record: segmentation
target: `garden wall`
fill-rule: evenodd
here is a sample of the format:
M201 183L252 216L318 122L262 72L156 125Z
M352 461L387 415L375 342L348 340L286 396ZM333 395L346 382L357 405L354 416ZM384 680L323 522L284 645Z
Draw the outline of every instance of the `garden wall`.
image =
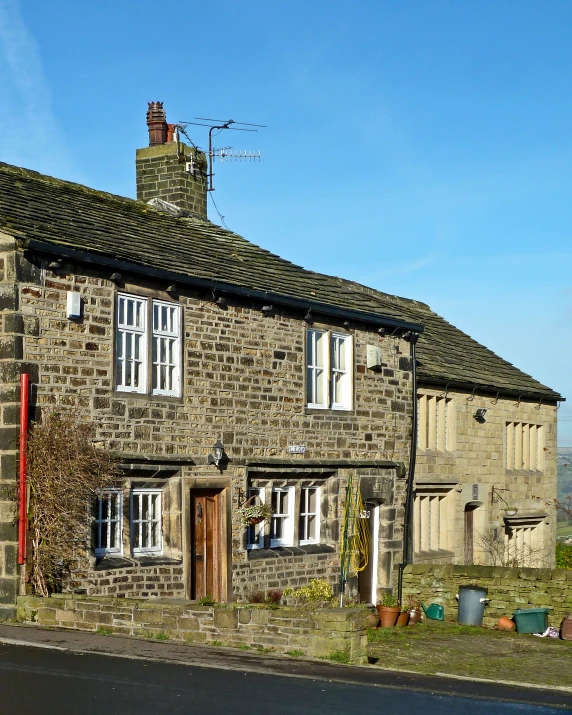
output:
M247 647L262 650L269 649L277 653L287 653L293 651L311 657L328 657L335 653L354 664L367 662L367 641L366 618L371 611L359 608L346 609L328 608L314 610L282 607L270 609L264 607L200 606L193 602L153 601L55 594L48 598L24 596L17 599L18 617L20 621L55 627L166 639L180 642Z
M416 564L405 567L403 577L403 597L405 603L408 596L413 596L427 604L437 602L444 606L446 620L456 620L458 607L456 596L460 585L478 585L488 589L488 596L491 600L485 610L484 625L494 626L501 615L512 616L513 612L518 609L549 607L549 624L558 627L563 617L572 613L572 570L554 569L509 568L485 566L421 565Z

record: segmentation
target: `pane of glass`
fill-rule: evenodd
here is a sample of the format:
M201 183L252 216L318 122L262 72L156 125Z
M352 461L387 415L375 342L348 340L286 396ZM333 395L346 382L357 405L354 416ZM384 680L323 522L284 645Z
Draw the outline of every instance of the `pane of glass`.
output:
M176 330L176 309L172 307L169 311L169 324L168 328L170 332L175 332Z
M314 331L307 331L307 365L314 365L314 359L315 355L314 346Z
M100 548L107 548L108 546L108 525L105 521L101 525L101 535Z
M134 324L134 310L133 301L131 300L126 300L127 308L127 313L126 324L130 326Z
M315 402L314 393L314 386L313 382L314 378L314 371L312 368L308 368L307 373L307 401L310 405Z
M141 544L140 543L140 523L138 522L134 522L132 526L133 530L133 544L134 548L139 548Z
M168 372L168 376L167 389L172 390L174 389L174 369L173 367L169 367Z
M303 541L307 539L306 532L306 517L302 515L300 515L299 522L299 539Z
M163 306L161 311L162 315L162 330L164 331L168 331L169 329L169 309L167 306Z
M133 387L139 387L140 385L140 370L141 364L137 362L133 364L133 372L134 374Z
M161 339L160 342L160 358L159 358L161 363L165 363L167 358L166 345L167 341L165 339Z
M346 347L347 340L339 338L337 340L338 347L337 354L337 367L341 370L346 371Z
M158 507L159 503L159 495L155 494L150 495L151 503L150 513L150 518L157 520L159 519Z
M160 376L159 385L161 390L165 390L166 388L166 369L165 365L161 365L160 368Z
M158 340L160 340L156 337L153 337L152 344L152 362L155 363L157 362L158 346Z
M322 333L316 332L316 365L321 368L325 367L324 366L324 347L325 343L324 336L326 334Z
M133 512L133 520L136 521L140 520L140 499L139 495L134 495L132 504Z
M272 509L274 513L278 513L279 510L278 505L279 504L278 499L278 492L274 491L273 490L271 499L272 501Z
M334 402L337 404L343 404L343 377L341 373L337 372L333 374L333 382Z
M282 506L281 513L283 514L287 514L288 512L289 498L289 491L285 491L281 493L282 499Z
M103 497L100 501L100 516L101 520L106 520L108 517L109 505L109 501L107 497Z
M274 522L274 537L275 539L279 539L283 538L283 518L281 517L275 517Z
M311 515L307 517L308 521L308 534L307 539L316 539L316 516Z
M150 546L157 547L159 544L159 523L155 521L152 524L152 537L151 541Z
M309 503L308 508L308 512L315 513L317 512L316 506L317 506L316 502L317 498L317 489L313 488L307 490L308 499Z
M320 369L316 369L316 387L315 404L325 404L325 397L324 372Z
M157 330L159 325L159 306L155 303L153 306L153 326L154 330Z
M134 356L136 360L140 360L141 358L141 340L142 336L137 334L135 334L131 337L133 337L134 345Z
M125 333L125 338L126 346L125 344L126 352L126 358L127 360L131 360L133 355L133 341L134 335L129 333L127 333L126 335Z
M304 488L302 490L301 488L300 501L300 513L304 515L307 511L307 504L308 490Z
M118 527L117 522L111 522L109 526L109 548L117 548L118 544L117 531Z
M118 306L119 308L118 324L122 324L124 323L125 315L125 299L120 297Z

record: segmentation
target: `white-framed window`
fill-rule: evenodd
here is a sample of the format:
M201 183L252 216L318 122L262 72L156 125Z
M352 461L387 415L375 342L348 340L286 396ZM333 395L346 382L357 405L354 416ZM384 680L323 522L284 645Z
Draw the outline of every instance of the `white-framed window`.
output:
M150 393L157 395L180 396L181 374L181 310L179 305L165 301L153 300L125 294L117 294L117 322L115 351L116 355L116 390L125 392ZM149 350L151 350L151 377L149 381L148 368ZM147 315L152 308L152 319Z
M320 539L320 487L302 487L300 492L299 531L299 545L319 543Z
M272 505L273 513L271 525L270 544L271 547L284 546L292 546L294 534L294 515L295 487L272 487Z
M247 527L247 549L258 549L264 547L264 538L265 520L260 523ZM248 490L248 498L253 497L258 497L263 504L265 500L265 490L262 488L253 487Z
M454 417L454 401L449 398L431 395L419 395L418 400L418 448L442 451L451 451L455 450L454 439L455 432Z
M152 375L152 393L163 395L179 395L180 365L180 307L168 302L153 301L153 314Z
M544 430L542 425L520 422L506 422L506 468L512 470L525 470L544 471Z
M134 489L131 493L131 507L130 520L132 551L134 555L162 552L162 490L141 488L143 489Z
M353 348L352 335L313 329L308 329L307 334L306 348L307 360L307 406L313 408L349 410L352 406Z
M415 553L431 551L451 551L454 543L455 511L454 513L454 490L452 486L433 484L435 485L417 485L415 492L413 532L414 549Z
M147 377L146 372L146 360L147 352L146 337L147 315L147 300L132 296L124 295L119 295L117 303L116 358L116 388L122 391L142 393L146 392Z
M95 525L96 530L95 537L95 552L96 556L102 556L108 554L122 554L122 502L123 496L121 490L105 490L97 500L96 510Z

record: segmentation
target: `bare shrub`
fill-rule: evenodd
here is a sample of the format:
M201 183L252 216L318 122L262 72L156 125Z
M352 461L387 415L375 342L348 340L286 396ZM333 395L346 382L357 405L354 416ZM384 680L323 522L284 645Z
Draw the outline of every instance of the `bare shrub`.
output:
M475 533L475 540L478 548L488 556L489 564L494 566L509 567L529 567L536 568L543 565L545 560L546 552L544 548L540 546L531 546L525 544L519 547L514 540L505 540L505 534L501 533L496 536L480 532Z
M94 446L95 424L81 420L77 412L70 410L53 410L44 414L40 423L33 425L28 439L27 452L31 515L32 549L31 583L36 593L46 597L50 592L59 591L75 565L86 561L91 532L91 505L101 490L113 484L120 474L118 465L105 451Z

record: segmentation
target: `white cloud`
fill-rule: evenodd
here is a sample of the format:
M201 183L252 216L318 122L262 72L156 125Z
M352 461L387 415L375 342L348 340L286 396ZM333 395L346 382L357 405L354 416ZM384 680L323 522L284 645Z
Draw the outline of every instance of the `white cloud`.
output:
M23 21L18 0L0 0L0 120L0 161L23 166L58 176L69 176L72 172L72 162L51 106L50 90L44 74L38 45Z

